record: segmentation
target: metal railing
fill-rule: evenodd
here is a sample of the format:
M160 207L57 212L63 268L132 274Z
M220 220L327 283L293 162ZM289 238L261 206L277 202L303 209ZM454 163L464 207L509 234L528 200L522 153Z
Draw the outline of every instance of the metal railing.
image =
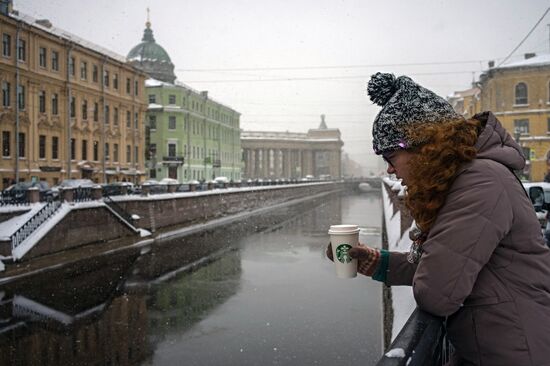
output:
M73 191L73 201L76 202L80 202L89 201L93 200L93 192L91 187L75 187Z
M133 226L134 225L132 215L125 210L116 202L110 197L108 196L104 196L103 199L104 199L104 203L107 205L126 221L129 224Z
M10 236L12 247L12 251L16 248L26 239L34 232L46 221L55 214L61 205L61 201L53 201L49 202L43 207L13 234Z
M387 352L378 362L376 366L438 366L445 365L450 359L453 353L452 347L446 338L443 318L436 317L420 310L417 308L411 315L402 329L391 345L388 351L390 356L393 352L393 357L389 357ZM404 357L395 357L397 353L402 355L401 350L404 350Z
M0 191L0 206L5 205L25 205L29 204L28 196L26 190L13 190L6 191L8 190Z

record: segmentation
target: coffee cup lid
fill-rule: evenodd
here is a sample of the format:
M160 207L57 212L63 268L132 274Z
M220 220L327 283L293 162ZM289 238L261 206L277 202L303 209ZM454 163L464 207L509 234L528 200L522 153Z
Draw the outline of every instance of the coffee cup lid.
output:
M350 234L355 233L360 231L358 225L331 225L331 226L329 230L329 234Z

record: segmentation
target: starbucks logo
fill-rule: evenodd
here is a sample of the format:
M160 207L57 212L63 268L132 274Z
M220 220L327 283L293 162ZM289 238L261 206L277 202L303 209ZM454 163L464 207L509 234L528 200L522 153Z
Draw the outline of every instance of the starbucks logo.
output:
M352 246L348 244L340 244L336 249L336 256L339 262L344 263L350 263L352 260L348 253Z

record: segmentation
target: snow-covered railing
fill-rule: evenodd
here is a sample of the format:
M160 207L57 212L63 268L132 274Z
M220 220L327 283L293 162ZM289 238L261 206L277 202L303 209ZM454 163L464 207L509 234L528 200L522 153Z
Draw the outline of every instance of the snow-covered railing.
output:
M61 205L61 201L53 201L48 203L34 215L23 225L14 233L10 236L12 247L12 251L16 248L37 229L47 220L54 215Z
M405 325L392 343L389 349L377 364L377 366L438 366L445 365L449 360L451 350L445 336L443 318L436 317L420 310L416 309L407 321Z
M128 224L133 226L133 221L134 221L131 214L127 212L119 205L114 201L112 199L110 196L104 196L103 199L105 204L111 208L113 210L128 223Z

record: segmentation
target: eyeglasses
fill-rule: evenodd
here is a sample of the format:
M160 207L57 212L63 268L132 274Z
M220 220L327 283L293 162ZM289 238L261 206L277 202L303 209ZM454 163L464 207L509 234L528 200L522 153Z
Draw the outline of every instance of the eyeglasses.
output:
M394 167L394 166L391 160L391 154L382 154L382 157L386 164L392 167L393 169Z

